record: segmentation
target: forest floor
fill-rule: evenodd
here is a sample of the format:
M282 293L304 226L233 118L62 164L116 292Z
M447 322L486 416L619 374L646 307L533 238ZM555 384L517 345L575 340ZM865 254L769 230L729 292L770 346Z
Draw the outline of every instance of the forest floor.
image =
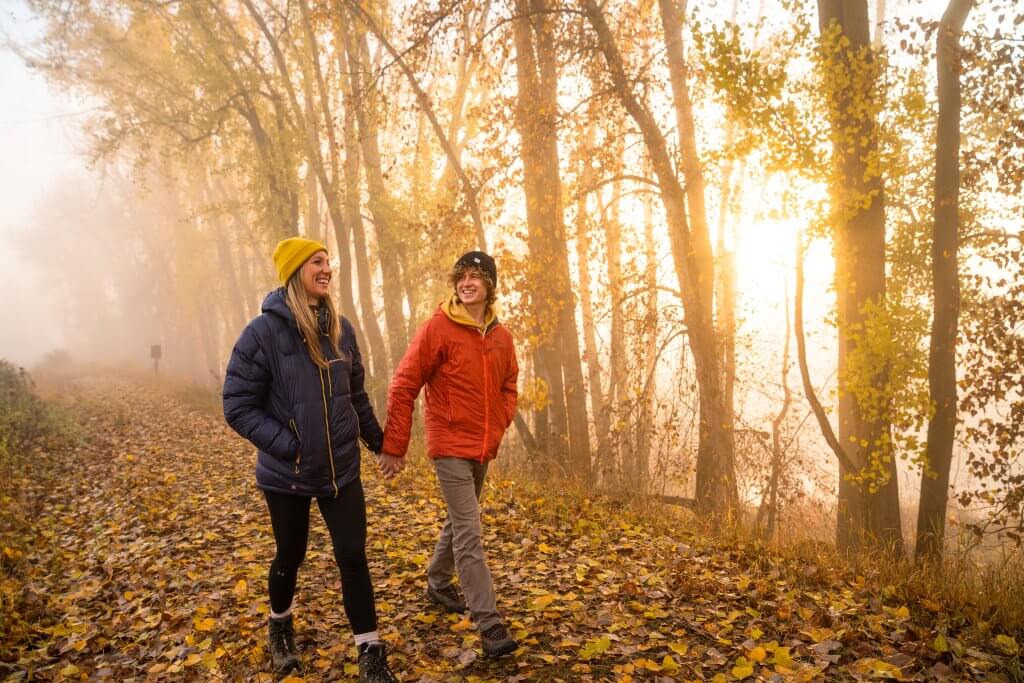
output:
M364 458L369 528L368 549L383 637L390 643L392 667L402 681L793 680L1014 680L1020 676L1019 647L1014 637L980 627L931 600L901 600L899 591L868 578L747 545L714 541L699 533L683 511L636 512L619 503L508 481L489 481L483 507L485 542L502 610L523 647L505 659L486 660L469 620L440 612L424 599L425 567L444 513L431 472L418 457L399 479L384 482ZM0 677L9 680L270 680L266 650L266 572L274 548L264 502L254 485L252 448L224 425L217 402L156 381L95 375L67 379L56 399L79 427L78 446L59 452L32 452L0 491ZM290 681L353 680L356 655L341 604L340 585L323 524L315 511L309 551L301 572L295 612L304 669Z

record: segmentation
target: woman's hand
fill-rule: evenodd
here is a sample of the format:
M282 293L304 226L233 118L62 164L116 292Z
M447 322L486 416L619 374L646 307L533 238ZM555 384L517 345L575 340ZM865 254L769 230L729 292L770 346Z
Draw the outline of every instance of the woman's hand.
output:
M385 478L391 478L402 471L405 465L405 458L382 453L377 455L377 462L381 472Z

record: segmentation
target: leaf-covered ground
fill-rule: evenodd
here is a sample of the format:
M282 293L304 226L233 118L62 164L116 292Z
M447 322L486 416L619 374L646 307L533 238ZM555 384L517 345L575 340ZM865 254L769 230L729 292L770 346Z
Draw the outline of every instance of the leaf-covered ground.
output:
M389 483L364 466L370 525L369 552L383 636L391 643L393 667L402 681L655 680L1012 680L1018 672L1018 642L1008 635L962 630L962 621L936 603L903 604L895 593L854 574L840 575L807 563L703 540L676 510L664 510L648 521L616 504L506 481L491 481L484 498L485 541L502 609L524 647L498 662L484 659L469 621L436 610L424 599L425 566L444 513L431 472L421 463ZM83 427L82 445L67 452L33 453L4 489L0 553L0 675L9 680L270 680L265 650L266 572L274 548L262 497L253 485L253 450L224 426L214 403L190 401L179 391L145 381L93 376L67 383L61 401ZM351 680L355 658L326 532L315 510L309 551L300 576L296 615L305 681Z

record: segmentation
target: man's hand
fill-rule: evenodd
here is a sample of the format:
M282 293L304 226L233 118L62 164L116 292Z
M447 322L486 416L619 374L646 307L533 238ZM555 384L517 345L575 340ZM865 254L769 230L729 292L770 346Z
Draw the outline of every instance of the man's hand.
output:
M405 465L405 458L381 453L377 457L377 462L381 472L385 478L391 478L402 471Z

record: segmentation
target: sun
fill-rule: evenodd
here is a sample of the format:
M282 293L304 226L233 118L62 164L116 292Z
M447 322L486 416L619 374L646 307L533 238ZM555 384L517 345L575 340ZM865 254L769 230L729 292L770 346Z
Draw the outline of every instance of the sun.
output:
M804 226L797 220L787 219L761 219L736 229L736 238L733 245L737 296L751 308L751 317L749 322L763 328L767 327L785 329L784 309L787 298L791 311L795 278L797 241ZM832 297L831 285L834 273L834 265L829 244L819 240L809 243L804 257L805 287L805 307L812 312L823 308Z

